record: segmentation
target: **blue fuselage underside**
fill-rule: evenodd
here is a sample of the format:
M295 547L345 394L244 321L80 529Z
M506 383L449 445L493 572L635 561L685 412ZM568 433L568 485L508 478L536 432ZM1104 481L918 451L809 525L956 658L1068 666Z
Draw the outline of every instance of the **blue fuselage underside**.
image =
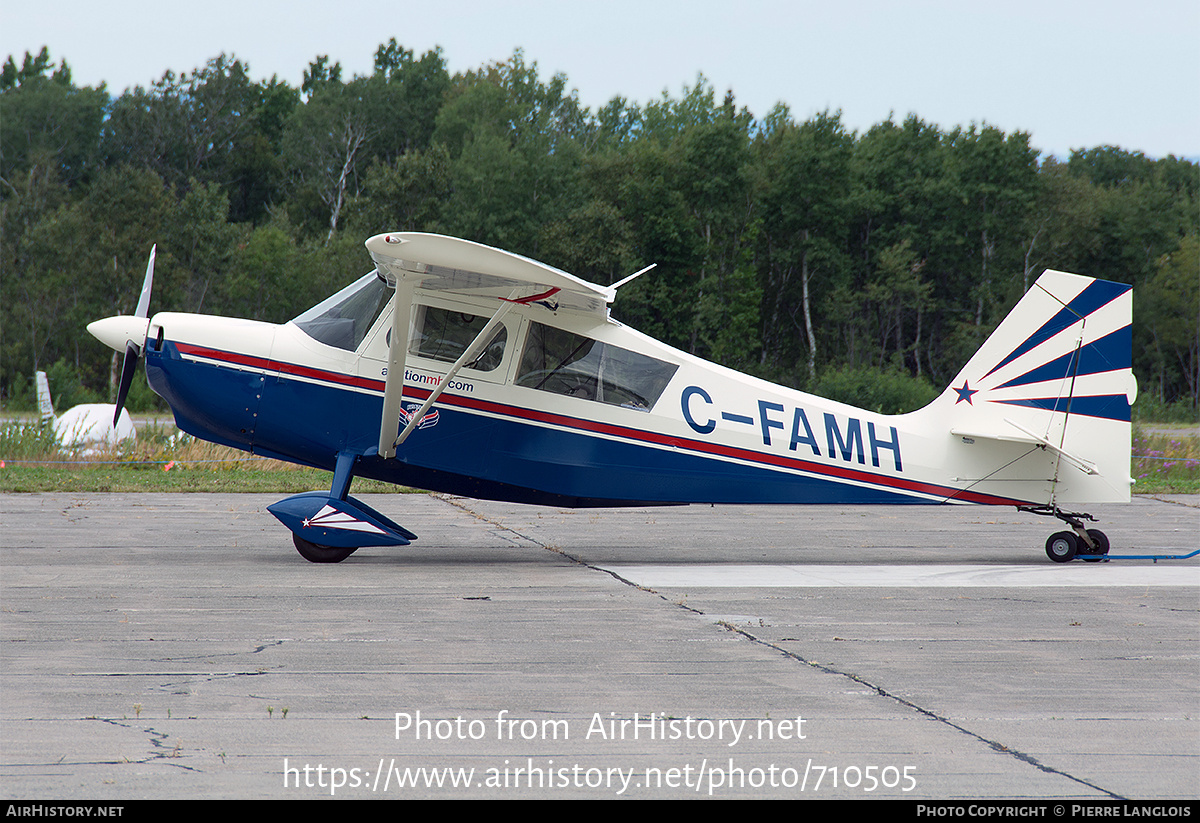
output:
M183 359L169 341L160 352L151 347L146 354L147 375L152 388L170 403L180 429L199 438L255 453L332 471L340 451L364 455L354 468L354 475L418 488L484 499L569 507L587 507L700 503L837 504L935 503L940 501L883 488L753 464L745 460L718 458L663 443L645 443L573 428L560 417L553 426L495 412L488 413L442 405L436 426L412 432L395 459L382 460L373 455L382 409L382 393L357 391L285 375Z

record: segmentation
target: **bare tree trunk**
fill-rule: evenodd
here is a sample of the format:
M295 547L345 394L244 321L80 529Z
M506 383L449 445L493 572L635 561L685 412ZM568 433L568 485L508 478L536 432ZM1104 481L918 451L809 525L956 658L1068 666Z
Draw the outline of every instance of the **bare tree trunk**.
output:
M329 203L331 210L329 231L326 240L327 245L336 231L341 211L345 201L345 193L349 183L349 179L353 171L357 154L366 139L366 129L347 119L343 126L344 158L341 171L333 192L329 195Z
M918 377L922 376L922 367L920 359L920 350L923 314L922 309L918 306L917 313L917 321L916 332L913 344L914 360L916 368L916 373Z
M121 374L123 358L114 350L110 359L109 388L108 397L115 402Z
M1036 243L1045 226L1045 221L1043 221L1027 246L1024 257L1023 278L1023 293L1028 291L1032 264L1031 260Z
M986 227L981 232L981 278L977 303L975 326L982 326L982 319L984 304L984 299L990 280L989 266L991 257L994 253L994 242L989 240Z
M812 325L810 305L809 282L810 275L808 263L808 249L802 253L801 266L802 290L802 302L805 327L809 345L808 364L809 378L815 381L815 366L816 344ZM804 231L803 239L807 242L808 232Z

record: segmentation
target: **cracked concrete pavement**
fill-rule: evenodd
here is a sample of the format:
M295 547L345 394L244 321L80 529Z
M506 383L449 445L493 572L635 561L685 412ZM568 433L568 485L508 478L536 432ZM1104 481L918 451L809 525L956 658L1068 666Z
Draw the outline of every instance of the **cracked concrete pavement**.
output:
M1200 791L1200 563L1132 561L1054 566L1041 551L1054 523L1008 510L968 507L693 507L571 511L426 495L363 496L372 505L417 532L421 539L401 550L363 549L339 565L304 563L266 507L275 495L0 495L0 792L7 798L609 797L1194 798ZM1200 511L1195 497L1134 502L1097 511L1117 553L1181 553L1196 550ZM896 586L867 583L870 574L893 574Z

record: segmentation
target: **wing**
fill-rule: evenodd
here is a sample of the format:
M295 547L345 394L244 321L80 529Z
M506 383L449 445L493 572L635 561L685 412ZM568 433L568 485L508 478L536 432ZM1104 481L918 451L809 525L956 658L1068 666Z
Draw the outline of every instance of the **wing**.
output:
M402 400L405 346L391 346L377 452L384 459L395 457L397 445L405 439L462 366L476 356L480 348L488 343L498 323L514 304L540 303L558 311L572 311L607 318L609 304L614 299L616 288L598 286L547 265L508 252L461 239L426 233L397 232L374 236L365 243L378 271L395 290L393 298L393 340L407 340L407 324L415 288L476 297L494 297L497 308L491 319L397 436L397 426Z
M379 272L393 285L403 282L416 288L472 296L492 296L500 300L513 300L518 303L545 302L559 310L607 315L607 308L614 298L617 289L594 284L542 263L495 248L452 237L423 233L396 232L373 236L365 244ZM515 289L518 297L511 298Z

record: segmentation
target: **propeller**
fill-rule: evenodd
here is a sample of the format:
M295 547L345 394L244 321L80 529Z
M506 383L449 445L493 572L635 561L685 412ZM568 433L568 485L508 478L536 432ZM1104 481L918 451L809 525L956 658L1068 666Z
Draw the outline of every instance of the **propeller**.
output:
M116 426L131 386L139 359L144 350L145 340L149 327L149 301L152 288L156 251L156 245L151 248L143 284L134 317L146 319L144 329L139 323L137 327L141 330L141 341L136 343L133 339L126 339L120 379L118 386L113 423Z

